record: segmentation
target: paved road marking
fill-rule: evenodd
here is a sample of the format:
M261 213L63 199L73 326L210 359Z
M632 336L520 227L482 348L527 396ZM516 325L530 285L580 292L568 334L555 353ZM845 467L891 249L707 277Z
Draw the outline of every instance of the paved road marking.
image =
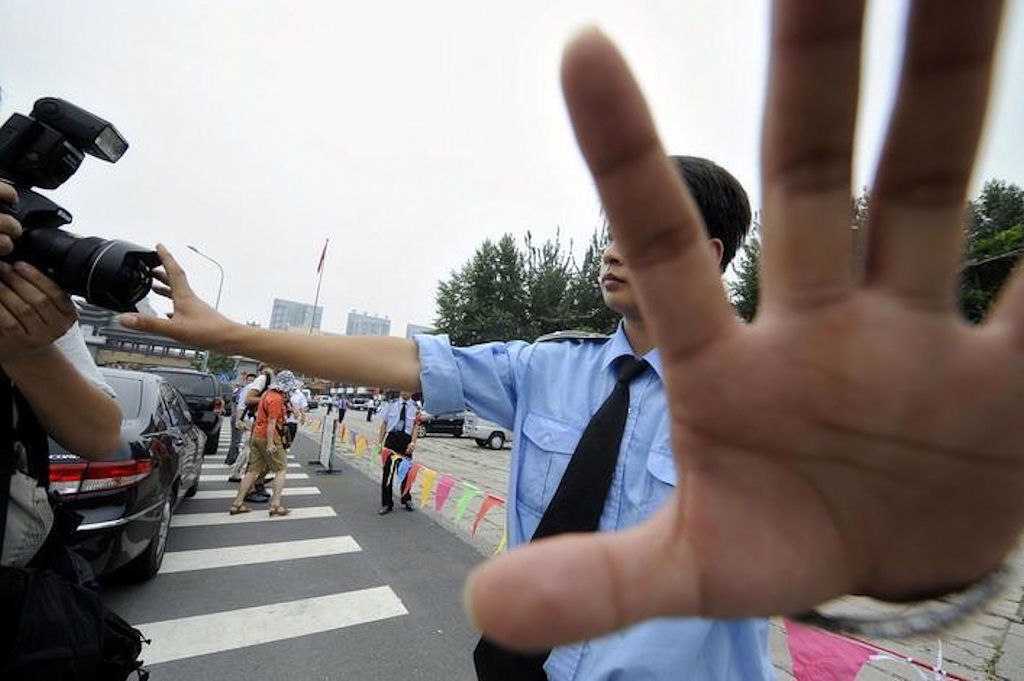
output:
M237 492L237 489L220 489L218 490L200 490L194 495L193 499L233 499ZM305 487L286 487L283 491L283 495L288 496L304 496L317 495L321 493L320 488L307 486Z
M226 475L223 473L219 474L202 474L200 477L200 482L228 482ZM306 473L286 473L286 480L308 480L310 475Z
M203 471L212 470L229 470L233 467L231 466L224 464L203 463ZM301 468L301 464L297 463L288 463L287 466L289 468Z
M319 506L318 507L292 508L290 515L273 517L269 516L268 510L254 508L251 512L232 516L226 511L214 513L191 513L172 516L171 527L190 527L214 525L222 525L306 519L330 517L336 517L336 513L331 506Z
M313 598L136 625L153 643L144 649L144 660L150 665L320 633L409 614L404 604L389 587L385 586Z
M166 553L159 573L163 574L264 563L341 554L361 551L361 547L349 535L323 538L186 551Z

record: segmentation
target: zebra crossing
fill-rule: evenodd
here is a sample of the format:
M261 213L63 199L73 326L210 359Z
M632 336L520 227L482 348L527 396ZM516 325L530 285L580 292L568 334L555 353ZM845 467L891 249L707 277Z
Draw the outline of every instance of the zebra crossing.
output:
M250 656L253 645L276 644L309 635L340 631L409 615L401 598L386 584L361 585L357 588L307 595L300 592L308 588L299 580L289 581L288 574L296 574L314 560L324 568L311 574L343 572L364 550L352 536L338 532L341 518L306 474L297 471L302 465L290 461L284 497L292 513L279 517L269 517L266 505L253 505L250 513L230 516L226 509L238 486L227 481L229 466L222 464L229 442L230 430L224 427L217 457L204 463L198 492L178 508L172 519L168 547L158 576L138 588L156 595L161 587L185 593L214 583L239 586L217 590L210 599L199 598L169 602L163 598L158 609L177 615L146 620L147 611L126 616L152 642L142 653L153 679L187 678L178 665L203 656L236 651L240 661ZM268 585L282 591L294 584L297 597L266 602L254 572L273 568L274 579L283 579L283 585L272 582Z

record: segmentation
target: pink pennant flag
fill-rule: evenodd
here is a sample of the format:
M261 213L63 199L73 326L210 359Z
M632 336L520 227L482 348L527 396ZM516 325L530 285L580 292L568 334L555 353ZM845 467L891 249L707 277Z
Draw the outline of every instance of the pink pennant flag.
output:
M506 502L503 499L492 494L488 493L481 505L473 524L471 534L475 535L479 525L488 511L495 506L504 504Z
M435 511L440 512L446 501L455 482L455 480L450 474L445 474L438 483L435 495Z
M792 660L793 675L797 681L854 681L864 664L879 650L863 643L811 627L798 624L790 620L786 620L789 648Z
M402 494L404 495L411 490L420 469L424 467L419 463L413 463L411 468L405 478L402 488Z
M381 447L381 466L385 465L386 463L394 453L389 449Z

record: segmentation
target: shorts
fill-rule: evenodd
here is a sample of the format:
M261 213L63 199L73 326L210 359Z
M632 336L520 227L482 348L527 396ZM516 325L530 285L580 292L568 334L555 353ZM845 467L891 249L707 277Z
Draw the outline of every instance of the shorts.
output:
M256 472L260 475L269 472L278 472L286 470L286 454L284 448L279 444L274 454L269 454L267 450L267 440L253 437L250 440L250 451L247 472Z

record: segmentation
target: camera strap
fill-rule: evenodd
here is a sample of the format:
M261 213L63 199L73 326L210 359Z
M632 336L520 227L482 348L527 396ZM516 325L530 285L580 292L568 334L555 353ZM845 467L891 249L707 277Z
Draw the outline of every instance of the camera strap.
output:
M14 419L13 384L7 375L0 368L0 555L2 555L4 536L6 532L8 506L10 494L10 483L15 463L14 442Z

